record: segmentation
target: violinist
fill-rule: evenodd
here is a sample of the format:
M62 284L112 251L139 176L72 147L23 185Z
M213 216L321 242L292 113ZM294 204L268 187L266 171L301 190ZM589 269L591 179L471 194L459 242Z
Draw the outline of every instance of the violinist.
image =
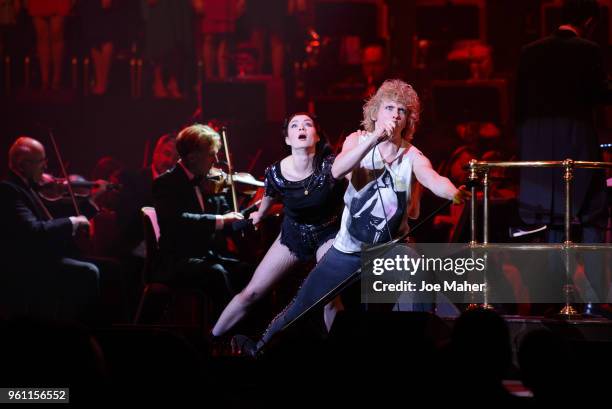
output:
M229 232L233 223L243 219L242 214L234 212L219 214L224 210L219 208L219 201L212 202L201 184L217 159L217 154L221 146L220 136L214 129L205 125L196 124L185 128L177 135L176 148L180 158L176 166L153 181L153 198L161 233L160 248L165 267L163 276L155 279L170 284L200 288L210 296L216 307L222 307L238 289L238 282L241 278L241 271L231 271L234 266L227 263L212 250L216 236Z
M23 136L15 141L9 152L9 177L0 183L0 246L4 254L0 258L0 305L15 313L27 312L52 318L88 320L97 302L99 290L99 268L94 264L70 258L70 244L79 231L89 229L89 222L85 216L54 218L37 191L47 164L45 148L38 140Z

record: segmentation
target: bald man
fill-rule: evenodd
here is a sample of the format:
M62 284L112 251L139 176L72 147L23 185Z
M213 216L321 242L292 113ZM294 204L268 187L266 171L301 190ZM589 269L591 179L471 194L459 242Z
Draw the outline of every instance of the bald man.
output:
M9 150L9 173L7 179L0 183L0 250L3 254L0 258L0 314L4 306L9 312L28 313L63 319L87 319L98 298L99 271L96 265L69 258L70 244L78 229L89 228L89 221L83 216L53 218L43 201L36 191L46 167L47 160L44 146L35 139L23 136L17 139Z

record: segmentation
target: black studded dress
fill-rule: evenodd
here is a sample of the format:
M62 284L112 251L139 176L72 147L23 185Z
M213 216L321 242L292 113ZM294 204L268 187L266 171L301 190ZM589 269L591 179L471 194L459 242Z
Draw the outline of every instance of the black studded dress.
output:
M341 211L343 206L343 196L346 186L343 179L338 181L332 176L331 169L336 155L329 155L322 160L320 165L308 178L298 181L289 181L282 175L280 162L275 163L267 168L265 172L265 195L282 201L285 214L281 230L281 243L288 247L291 252L301 260L309 260L314 257L319 246L335 236L339 228Z

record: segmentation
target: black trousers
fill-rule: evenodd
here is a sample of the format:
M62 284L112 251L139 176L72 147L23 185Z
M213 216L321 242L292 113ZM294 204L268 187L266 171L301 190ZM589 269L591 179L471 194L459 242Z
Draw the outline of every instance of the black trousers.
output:
M8 315L24 315L42 318L75 321L86 323L92 322L98 318L98 309L100 290L100 271L95 264L71 258L62 258L58 260L49 261L45 263L27 264L8 266L3 272L0 285L0 309Z
M170 283L172 286L194 288L200 290L211 298L213 306L213 319L217 318L232 298L245 287L248 282L248 273L250 270L248 265L237 260L214 255L210 255L200 258L192 258L180 259L174 262L172 266L172 274L173 278Z

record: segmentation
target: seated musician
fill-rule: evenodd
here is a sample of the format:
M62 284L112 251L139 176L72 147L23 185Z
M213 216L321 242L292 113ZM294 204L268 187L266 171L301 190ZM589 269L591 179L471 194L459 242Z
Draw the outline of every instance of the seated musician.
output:
M216 307L222 308L239 289L237 283L240 273L236 271L227 271L232 269L224 259L211 250L218 235L231 230L231 224L244 218L241 213L232 212L221 215L226 209L218 198L207 195L202 184L216 159L221 143L219 134L209 126L196 124L185 128L179 134L176 141L176 146L180 159L174 168L155 179L153 183L153 199L157 214L161 234L160 247L165 267L156 281L166 282L172 285L200 288L210 296Z
M16 139L9 152L9 173L7 179L0 183L0 247L4 253L0 258L0 310L19 314L28 313L49 318L89 320L98 300L99 286L99 271L96 265L70 258L73 239L81 229L89 230L89 222L85 216L54 218L37 192L47 163L45 149L39 141L25 136Z
M151 165L136 171L122 171L115 177L122 188L118 195L117 206L117 220L121 234L119 238L118 249L119 255L123 258L133 256L142 260L145 256L145 251L141 211L142 206L153 206L152 187L153 181L160 175L173 168L179 158L176 149L176 140L174 134L164 134L157 140L153 154Z

